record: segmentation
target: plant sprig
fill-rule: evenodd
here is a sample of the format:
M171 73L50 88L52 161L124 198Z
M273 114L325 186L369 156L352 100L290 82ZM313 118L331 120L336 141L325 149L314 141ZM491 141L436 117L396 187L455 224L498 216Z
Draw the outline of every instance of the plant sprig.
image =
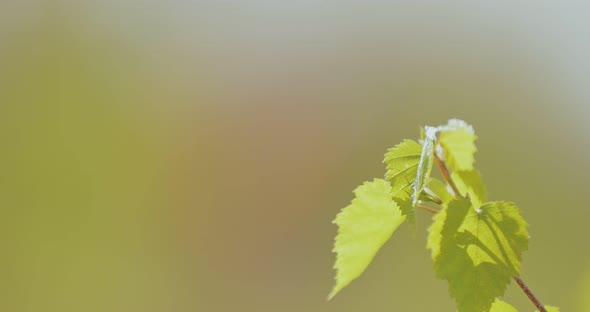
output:
M520 277L521 259L522 253L527 250L529 238L528 225L520 214L520 210L513 203L501 201L488 201L486 189L480 174L474 167L475 142L477 138L472 126L461 120L452 119L445 125L437 127L424 127L421 141L406 140L387 151L384 161L387 170L384 179L375 179L362 185L355 190L355 199L337 215L335 222L339 227L334 249L336 253L336 284L330 294L329 300L364 271L382 246L406 219L415 230L415 209L422 209L435 214L428 232L427 248L431 250L436 277L447 280L449 287L449 293L456 303L458 312L516 311L511 305L500 301L512 279L516 282L539 311L559 311L555 308L545 308ZM435 163L442 175L444 182L430 176Z

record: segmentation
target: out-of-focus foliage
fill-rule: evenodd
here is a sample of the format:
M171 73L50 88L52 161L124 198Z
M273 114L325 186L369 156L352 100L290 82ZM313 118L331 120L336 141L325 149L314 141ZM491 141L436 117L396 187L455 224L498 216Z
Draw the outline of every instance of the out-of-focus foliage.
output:
M167 135L152 126L149 92L141 89L142 70L120 44L109 40L90 40L77 34L54 15L50 14L10 40L4 38L0 48L3 79L0 88L0 125L2 140L0 190L0 205L5 213L2 219L3 254L0 260L0 272L3 277L0 311L108 311L169 310L173 302L169 301L173 278L168 269L167 256L158 246L167 231L167 215L161 209L165 196L164 160L168 155L163 138Z
M584 312L590 312L590 266L583 275L578 285L579 289L577 291L577 302L578 310Z
M422 247L430 214L417 209L415 233L401 225L354 287L327 304L323 299L332 286L334 215L351 200L342 196L362 182L382 175L381 152L415 133L417 124L438 124L453 116L464 117L478 127L477 164L492 198L514 199L531 226L531 246L524 258L523 277L543 302L557 304L565 311L590 311L577 306L578 281L590 262L590 249L583 231L590 215L584 204L590 167L589 100L590 11L583 2L522 5L489 2L471 6L373 0L359 1L75 0L0 0L0 185L1 204L0 311L30 312L109 311L316 312L399 311L456 311L453 300L448 297L445 281L433 280L430 258ZM534 310L513 284L504 297L522 311Z

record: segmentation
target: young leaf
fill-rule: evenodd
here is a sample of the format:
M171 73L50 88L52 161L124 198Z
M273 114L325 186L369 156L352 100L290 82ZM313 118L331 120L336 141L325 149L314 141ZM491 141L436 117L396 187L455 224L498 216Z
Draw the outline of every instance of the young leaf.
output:
M411 189L413 183L416 177L418 165L419 165L422 148L420 144L412 140L406 139L403 142L388 150L383 161L386 165L387 172L385 176L386 180L390 182L392 186L392 193L395 198Z
M513 306L501 300L496 298L489 312L519 312Z
M464 196L469 195L474 207L478 208L484 204L487 200L486 198L487 192L479 171L475 170L468 171L456 171L451 174L451 178L455 183L458 189L462 193L459 195Z
M528 238L527 225L520 215L517 207L511 203L503 202L495 202L487 203L475 210L470 201L465 198L461 198L452 201L447 205L434 217L434 222L430 228L427 247L432 250L436 276L449 282L449 293L455 299L459 312L467 311L476 312L489 311L495 299L502 296L512 277L519 275L521 254L528 248Z
M447 203L451 201L454 197L453 196L449 191L446 184L443 182L435 178L431 178L427 185L426 190L427 193L432 193L436 195L443 203Z
M366 182L354 191L356 197L349 206L343 208L334 221L339 227L333 251L337 254L335 265L336 272L336 284L329 296L329 300L337 293L360 275L367 267L383 244L389 239L392 234L405 219L398 206L392 198L392 191L389 183L381 179L376 179L371 182Z
M447 125L439 128L440 133L439 135L438 142L444 151L445 159L449 166L455 170L473 170L474 154L477 150L474 143L477 138L472 127L462 120L452 119Z
M406 139L403 142L388 150L385 156L384 162L386 165L387 171L385 176L386 180L390 182L392 186L392 192L394 199L399 206L403 214L412 218L413 214L411 195L413 192L412 186L416 178L421 156L422 146L415 141Z
M507 303L506 303L499 299L496 299L493 304L491 309L490 312L519 312L513 306ZM559 312L559 308L551 306L545 306L545 309L549 312ZM535 311L538 312L538 310Z

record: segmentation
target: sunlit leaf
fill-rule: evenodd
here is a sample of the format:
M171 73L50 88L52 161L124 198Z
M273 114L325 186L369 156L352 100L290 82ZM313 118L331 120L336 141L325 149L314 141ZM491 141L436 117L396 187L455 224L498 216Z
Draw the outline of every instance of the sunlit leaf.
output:
M405 193L409 192L416 177L418 165L419 165L422 147L420 144L412 140L406 139L403 142L388 150L383 161L386 165L387 173L386 171L385 179L391 183L393 196L396 197Z
M427 185L426 190L427 193L432 193L438 197L443 203L447 203L449 202L454 198L450 191L445 183L435 178L431 178Z
M438 141L444 152L446 162L453 170L473 170L474 156L477 149L474 143L477 138L472 127L462 120L453 119L445 126L439 127L439 134Z
M350 205L342 209L334 221L339 227L337 236L335 240L334 252L337 254L334 268L337 270L336 277L336 284L329 296L329 300L362 273L370 263L383 244L390 238L392 234L405 219L396 203L392 198L392 190L389 183L381 179L376 179L371 182L366 182L354 191L356 197L352 201Z
M499 299L496 299L493 304L489 312L518 312L516 308L515 308L511 305ZM545 309L549 312L559 312L559 308L551 306L545 306ZM537 309L536 312L540 312Z
M486 196L487 196L487 192L479 171L475 170L471 170L469 171L456 171L451 174L452 179L461 193L460 196L465 196L468 194L473 204L476 208L481 206L487 201Z
M503 202L495 202L487 203L477 209L473 207L470 201L464 198L452 200L447 206L434 217L434 222L429 229L428 248L432 250L435 272L437 277L447 280L449 284L449 294L455 299L459 312L467 311L472 312L488 311L496 298L502 296L512 277L519 275L521 254L527 249L529 236L526 228L527 224L520 215L518 208L511 203Z
M394 198L401 210L403 215L409 216L409 220L413 220L413 215L412 198L413 190L412 186L416 178L422 151L422 146L415 141L406 139L403 142L388 150L385 156L384 162L387 169L386 176L386 180L390 182L392 186L392 193Z
M516 308L515 308L511 305L499 299L496 299L493 304L489 312L518 312Z

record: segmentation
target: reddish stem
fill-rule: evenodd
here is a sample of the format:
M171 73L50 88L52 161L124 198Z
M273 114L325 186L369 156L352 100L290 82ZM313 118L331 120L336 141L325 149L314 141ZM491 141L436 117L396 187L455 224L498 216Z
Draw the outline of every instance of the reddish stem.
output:
M442 160L441 160L436 156L434 157L435 161L445 180L450 186L454 192L455 196L459 196L461 195L455 184L451 178L450 174L447 168Z
M524 282L520 277L514 277L514 279L520 287L525 293L537 308L539 312L547 312L543 305L541 303L535 296Z

